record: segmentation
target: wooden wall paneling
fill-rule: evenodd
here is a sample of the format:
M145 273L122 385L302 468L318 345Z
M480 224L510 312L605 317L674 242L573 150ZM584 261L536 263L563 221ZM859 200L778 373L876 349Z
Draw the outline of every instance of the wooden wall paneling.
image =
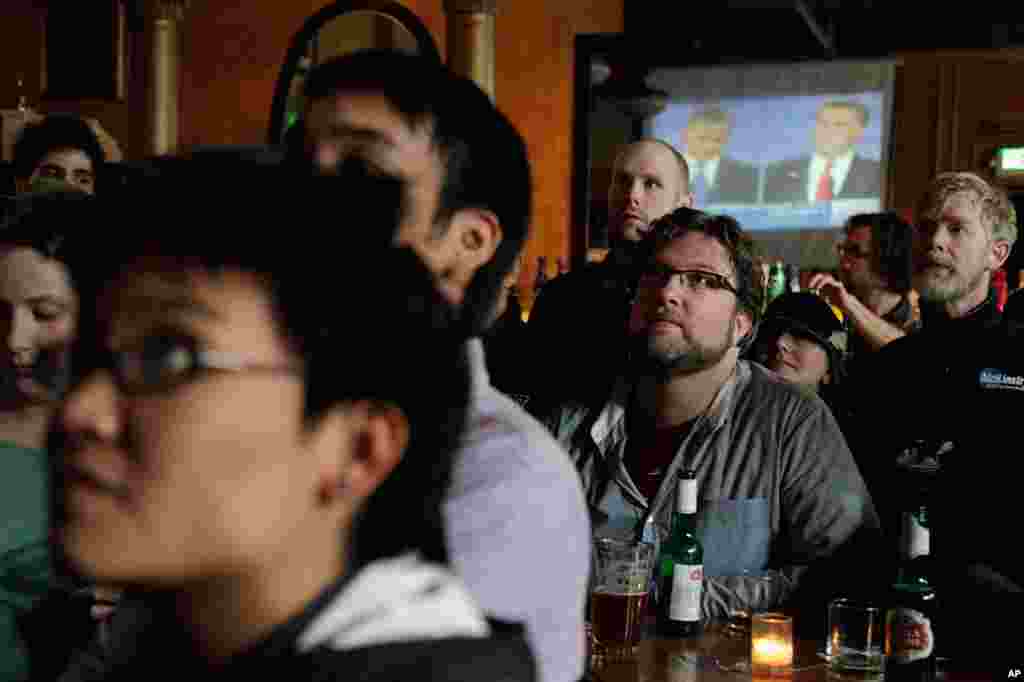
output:
M1000 145L1024 144L1024 95L1020 95L1014 85L1024 77L1024 50L999 50L995 51L966 51L906 54L901 57L894 113L891 207L901 211L916 208L917 201L935 175L945 171L964 170L985 173L992 151Z
M97 119L101 125L116 141L126 159L142 157L146 152L145 92L149 36L138 23L131 21L131 17L125 17L123 40L120 55L123 80L120 98L88 97L41 97L44 84L41 75L42 65L45 60L41 53L45 46L43 15L41 11L34 35L15 38L26 46L34 42L41 52L37 60L40 70L40 76L34 83L35 89L29 93L29 105L42 113L66 112Z
M3 0L4 12L3 21L0 25L0 61L4 66L0 76L0 108L11 109L16 107L19 93L18 82L20 76L23 83L21 91L28 97L30 106L37 107L41 88L41 79L43 68L42 57L44 53L43 36L44 11L34 0Z
M981 171L987 169L988 159L979 158L979 149L1007 144L1024 144L1022 120L1024 116L1024 99L1017 94L1015 86L1024 76L1024 62L1004 58L1000 60L979 59L961 64L963 93L961 101L957 135L964 142L958 150L957 159L961 168Z
M890 172L890 196L888 205L902 214L912 214L920 197L935 174L951 165L952 140L954 132L952 116L956 90L952 64L930 55L912 54L901 58L896 87Z
M941 128L943 137L938 140L938 162L937 173L956 169L959 165L958 158L958 150L960 140L959 129L961 116L960 107L960 89L961 65L954 61L944 61L941 68L942 80L942 97L940 101L941 113L940 120L943 124Z
M120 0L95 0L89 3L51 3L45 13L43 42L45 47L44 67L41 71L42 94L43 98L68 99L92 98L114 100L124 98L123 61L126 9Z
M311 14L331 3L327 0L292 0L288 2L240 0L219 0L215 2L194 3L186 18L180 117L180 138L183 148L212 144L261 144L265 138L274 88L291 37ZM445 45L445 17L441 0L403 0L402 4L417 15L429 29L442 53Z
M12 109L17 106L19 93L18 80L20 74L23 83L20 92L25 95L28 107L40 113L65 112L96 118L107 132L114 137L126 157L140 154L143 147L141 84L137 75L141 36L131 30L133 26L127 23L119 55L124 59L121 99L52 97L43 100L45 57L45 30L46 4L38 0L3 0L4 20L0 25L0 61L5 67L0 74L0 108Z
M496 21L496 102L526 138L533 170L535 191L531 237L526 246L519 285L529 288L536 277L537 259L542 255L547 258L549 275L554 274L558 257L570 258L572 166L573 162L572 129L573 116L574 38L579 33L618 32L622 30L622 3L596 0L576 0L554 3L537 0L517 0L499 3Z

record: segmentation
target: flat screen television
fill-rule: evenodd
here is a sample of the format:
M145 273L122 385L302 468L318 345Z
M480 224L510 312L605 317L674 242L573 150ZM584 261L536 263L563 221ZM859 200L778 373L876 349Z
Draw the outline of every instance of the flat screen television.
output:
M652 66L644 71L644 86L652 92L647 112L639 116L636 102L624 102L621 95L601 86L601 51L591 52L584 74L577 63L577 75L588 81L588 92L576 92L587 103L585 115L577 109L577 125L576 162L588 171L577 174L574 218L587 226L573 237L584 241L587 253L607 247L607 190L616 151L622 144L639 137L654 137L670 143L687 158L697 209L732 215L752 234L764 257L818 269L836 266L835 245L841 227L851 215L886 209L895 62L887 59L873 59Z

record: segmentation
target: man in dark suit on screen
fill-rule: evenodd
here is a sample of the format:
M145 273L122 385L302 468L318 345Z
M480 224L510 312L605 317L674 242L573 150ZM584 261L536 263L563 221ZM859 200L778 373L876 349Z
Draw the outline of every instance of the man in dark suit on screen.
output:
M755 202L757 191L757 170L753 166L721 155L729 138L732 126L729 115L720 108L708 108L691 115L681 136L685 150L684 155L690 170L691 185L695 206L703 208L710 204L742 204Z
M866 105L853 101L828 101L819 109L814 130L815 153L809 157L783 161L767 167L763 201L767 203L830 201L834 199L871 198L881 196L881 166L879 162L856 155L856 148L868 123L869 113Z

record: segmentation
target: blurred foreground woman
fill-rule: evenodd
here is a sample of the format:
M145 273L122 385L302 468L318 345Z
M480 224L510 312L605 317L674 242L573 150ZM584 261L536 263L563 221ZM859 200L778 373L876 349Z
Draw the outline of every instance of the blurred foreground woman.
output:
M99 582L121 586L129 599L145 602L152 614L130 648L114 646L104 679L146 679L157 669L176 680L245 675L292 680L531 680L534 667L520 627L487 619L448 568L440 510L468 400L468 375L459 340L449 328L448 310L413 252L389 249L377 236L394 230L373 224L396 216L379 205L398 198L340 184L337 178L296 181L275 168L241 163L206 170L198 161L168 160L119 207L118 226L145 225L145 230L117 230L118 241L91 277L95 306L84 321L74 357L75 380L58 421L67 481L62 540L74 566ZM337 208L343 250L325 249L302 223Z

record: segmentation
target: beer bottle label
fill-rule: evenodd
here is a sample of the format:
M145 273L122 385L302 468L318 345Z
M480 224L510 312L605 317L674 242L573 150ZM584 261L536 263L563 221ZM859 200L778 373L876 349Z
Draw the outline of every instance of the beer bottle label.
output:
M695 514L697 510L697 483L696 479L681 479L678 486L677 505L677 511L682 514Z
M894 663L906 664L925 659L932 655L934 648L934 634L930 619L920 611L904 608L897 608L888 610L887 617L887 654Z
M924 555L930 555L930 531L921 521L919 514L911 512L905 512L903 515L903 536L905 539L905 547L906 557L912 559Z
M701 598L703 571L702 565L689 565L676 563L673 569L671 599L669 609L669 617L674 621L692 622L701 620Z

